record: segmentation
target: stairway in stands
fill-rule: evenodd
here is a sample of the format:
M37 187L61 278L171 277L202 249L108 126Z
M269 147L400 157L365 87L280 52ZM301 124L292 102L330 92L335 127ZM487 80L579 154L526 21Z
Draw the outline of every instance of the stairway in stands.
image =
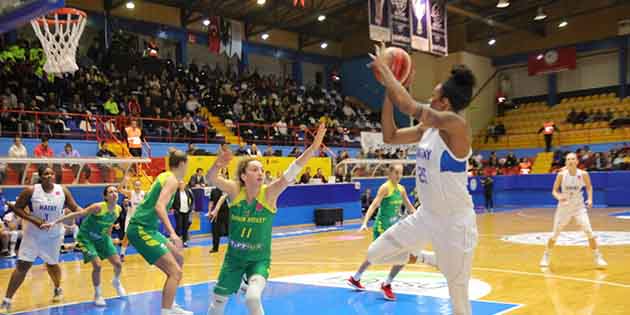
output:
M532 169L532 174L545 174L549 173L550 170L552 165L553 159L553 152L541 152L539 153L538 153L533 166Z
M241 138L237 136L227 127L226 127L222 120L218 117L211 114L208 114L208 120L212 127L216 130L218 134L220 134L224 136L227 143L234 144L240 143Z

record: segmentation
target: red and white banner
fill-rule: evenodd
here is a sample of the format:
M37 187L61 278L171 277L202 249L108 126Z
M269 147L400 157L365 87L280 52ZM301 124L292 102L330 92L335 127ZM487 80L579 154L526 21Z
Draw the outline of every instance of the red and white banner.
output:
M208 27L208 35L209 51L216 54L220 53L221 44L220 27L220 18L215 16L210 18L210 23Z
M543 53L529 55L528 60L528 72L530 76L563 71L568 70L576 69L576 51L575 47L568 47L566 48L561 48L549 50Z

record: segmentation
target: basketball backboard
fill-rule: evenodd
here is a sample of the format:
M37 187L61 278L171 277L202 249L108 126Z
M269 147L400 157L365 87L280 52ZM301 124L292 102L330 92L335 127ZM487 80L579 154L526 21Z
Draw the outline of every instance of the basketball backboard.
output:
M64 0L0 0L0 34L20 27L27 24L34 18L44 15L53 10L64 6Z

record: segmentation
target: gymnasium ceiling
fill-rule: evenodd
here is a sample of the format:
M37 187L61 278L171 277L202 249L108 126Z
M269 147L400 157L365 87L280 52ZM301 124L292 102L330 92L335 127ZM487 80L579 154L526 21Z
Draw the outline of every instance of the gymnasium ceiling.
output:
M360 32L367 32L367 0L305 0L305 7L293 7L293 0L267 0L264 6L257 5L255 0L145 0L143 1L181 8L183 24L200 23L206 16L215 15L236 19L246 22L247 36L253 36L272 29L282 29L300 34L303 46L323 39L328 40L341 41ZM544 38L546 26L550 23L558 23L563 19L629 4L630 0L511 0L508 8L496 8L497 0L443 0L447 3L449 29L463 32L467 42L473 42L497 35L503 35L514 32L527 32ZM548 17L543 22L535 22L533 18L541 6ZM325 14L327 18L322 24L316 18L321 14ZM122 3L126 0L113 1Z

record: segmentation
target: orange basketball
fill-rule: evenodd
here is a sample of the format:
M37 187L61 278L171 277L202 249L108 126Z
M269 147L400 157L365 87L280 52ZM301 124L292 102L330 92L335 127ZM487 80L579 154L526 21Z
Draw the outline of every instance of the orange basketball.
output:
M392 71L396 79L404 84L406 83L408 79L411 72L412 66L412 61L410 55L404 50L400 48L396 47L387 47L383 53L385 57L386 63ZM375 77L377 81L381 82L380 73L373 70Z

